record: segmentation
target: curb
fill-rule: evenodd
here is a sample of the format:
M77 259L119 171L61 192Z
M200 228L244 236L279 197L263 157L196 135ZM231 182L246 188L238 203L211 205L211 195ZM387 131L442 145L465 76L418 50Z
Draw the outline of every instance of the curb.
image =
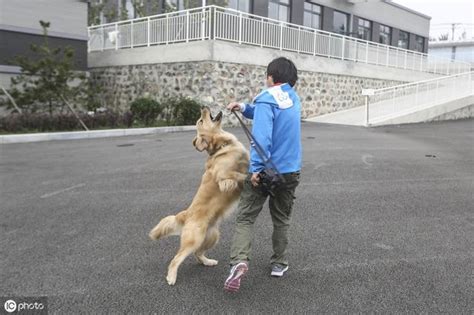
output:
M0 144L15 143L42 142L40 141L68 140L102 138L111 137L116 137L138 135L155 134L179 132L190 131L196 130L196 126L172 126L170 127L138 128L122 129L95 130L89 131L60 132L46 133L23 134L19 135L6 135L0 136Z

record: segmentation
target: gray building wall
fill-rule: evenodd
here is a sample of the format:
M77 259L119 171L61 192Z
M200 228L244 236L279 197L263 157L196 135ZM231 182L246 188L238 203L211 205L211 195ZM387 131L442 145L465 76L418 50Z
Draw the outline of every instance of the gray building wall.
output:
M452 58L459 61L463 61L471 63L471 68L474 69L474 40L466 40L462 41L451 41L429 42L429 54L435 56L442 58Z
M357 16L389 26L397 28L426 37L429 37L430 17L403 7L393 2L381 1L354 1L355 3L345 0L312 0L312 2L319 4L323 6L327 6L337 10Z
M34 57L30 50L30 44L40 44L43 40L43 31L38 21L42 20L50 23L49 33L49 42L52 47L60 47L71 46L75 51L75 65L77 70L87 70L87 2L80 0L0 0L0 66L9 64L16 56L21 55ZM0 73L3 72L0 68Z
M290 19L292 23L303 25L304 21L304 4L305 0L292 0L291 3L291 19Z
M51 36L87 40L87 5L86 1L74 0L0 0L0 29L7 29L11 31L15 31L33 34L42 34L42 29L39 23L40 19L51 23L50 32Z

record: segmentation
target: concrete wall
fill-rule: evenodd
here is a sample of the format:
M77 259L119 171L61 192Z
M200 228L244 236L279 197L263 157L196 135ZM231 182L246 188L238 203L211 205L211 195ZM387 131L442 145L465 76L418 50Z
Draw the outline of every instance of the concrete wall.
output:
M469 106L464 107L441 115L431 119L431 120L428 121L439 121L452 120L467 119L474 118L474 102L473 100L473 104Z
M93 52L88 54L88 64L90 68L165 63L207 61L219 61L243 64L266 66L272 60L280 56L285 56L294 61L298 69L308 71L335 74L395 81L417 81L439 77L433 74L365 64L304 54L300 54L272 49L246 45L241 45L220 41L197 41L194 42L129 49L109 50L102 52Z
M0 29L20 32L34 34L42 34L42 30L38 21L40 20L51 22L50 35L60 37L87 40L87 5L86 1L74 0L0 0Z

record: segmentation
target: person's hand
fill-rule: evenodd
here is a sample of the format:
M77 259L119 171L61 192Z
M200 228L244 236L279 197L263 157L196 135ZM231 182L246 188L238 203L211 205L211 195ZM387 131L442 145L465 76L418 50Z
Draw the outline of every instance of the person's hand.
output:
M227 109L231 111L240 111L240 104L236 102L231 102L231 103L227 105Z
M259 173L253 173L251 177L251 182L254 187L257 187L259 184L260 180Z

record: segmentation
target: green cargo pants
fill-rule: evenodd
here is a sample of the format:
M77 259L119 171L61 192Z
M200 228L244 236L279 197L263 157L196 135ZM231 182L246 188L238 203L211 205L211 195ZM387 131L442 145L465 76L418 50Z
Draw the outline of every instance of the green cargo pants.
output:
M295 190L299 183L300 175L299 173L282 174L286 182L274 191L275 197L270 197L269 204L270 212L273 223L273 233L272 238L273 250L273 254L271 258L271 264L277 264L288 265L288 261L286 255L286 251L288 243L288 232L295 195ZM250 179L252 174L249 174L245 181L239 204L237 210L236 227L231 247L231 266L241 261L250 261L252 233L254 223L262 208L268 196L252 185Z

